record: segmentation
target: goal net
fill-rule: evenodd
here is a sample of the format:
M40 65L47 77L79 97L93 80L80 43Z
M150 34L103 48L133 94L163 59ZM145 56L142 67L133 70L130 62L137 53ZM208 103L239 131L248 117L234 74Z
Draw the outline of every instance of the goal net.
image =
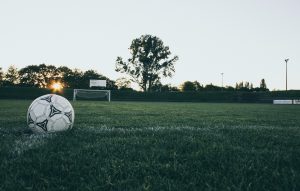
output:
M73 101L76 101L78 99L82 99L87 100L91 99L92 100L106 100L110 102L111 98L111 94L110 90L98 90L80 89L74 89L73 96Z

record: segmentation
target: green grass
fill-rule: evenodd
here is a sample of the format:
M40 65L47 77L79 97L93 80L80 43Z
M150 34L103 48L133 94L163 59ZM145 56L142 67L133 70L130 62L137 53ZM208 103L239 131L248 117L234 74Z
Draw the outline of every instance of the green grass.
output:
M242 104L180 103L108 102L78 102L72 103L76 112L74 129L70 131L45 135L36 135L29 132L26 127L26 114L30 101L10 100L0 100L0 190L300 190L300 107L292 105Z

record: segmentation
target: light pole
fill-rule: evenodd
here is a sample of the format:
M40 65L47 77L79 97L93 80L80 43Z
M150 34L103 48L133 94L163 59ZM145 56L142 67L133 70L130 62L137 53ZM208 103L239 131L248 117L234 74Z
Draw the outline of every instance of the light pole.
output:
M289 60L290 59L285 59L286 65L286 93L287 91L287 64Z
M223 89L223 77L224 73L221 73L222 79L222 91Z

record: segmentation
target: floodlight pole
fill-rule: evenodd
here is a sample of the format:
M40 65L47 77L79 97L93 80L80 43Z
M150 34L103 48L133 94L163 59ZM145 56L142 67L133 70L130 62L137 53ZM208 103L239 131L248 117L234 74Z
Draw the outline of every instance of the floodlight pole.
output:
M289 60L290 59L285 59L286 65L286 93L287 91L287 64Z
M224 73L221 73L222 79L222 91L223 89L223 77Z

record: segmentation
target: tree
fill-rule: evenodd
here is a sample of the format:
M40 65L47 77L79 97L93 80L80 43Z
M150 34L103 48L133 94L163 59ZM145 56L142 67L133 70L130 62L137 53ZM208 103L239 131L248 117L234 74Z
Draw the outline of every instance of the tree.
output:
M84 72L78 69L71 70L66 67L61 67L63 68L59 68L59 70L63 76L62 79L63 82L66 87L75 88L85 88L83 89L89 88L89 83L91 79L96 79L105 80L107 81L107 85L105 89L117 89L116 85L115 87L115 82L104 76L98 73L97 71L93 70L88 70Z
M45 88L51 86L51 82L60 80L60 74L58 70L55 66L51 65L40 64L38 67L39 67L39 78L38 78L40 82L39 86L43 88Z
M195 89L197 91L199 91L203 89L203 86L197 81L192 82L194 83Z
M3 76L4 76L1 66L0 69L0 88L2 86L3 82Z
M196 91L196 87L194 82L189 81L185 81L181 86L181 90L184 91Z
M243 81L239 83L238 84L238 88L236 89L240 90L244 88L244 82Z
M36 65L30 65L24 68L20 69L19 73L20 77L20 83L22 86L37 87L41 87L42 85L39 72L40 72L39 67Z
M167 85L162 85L160 89L161 92L168 92L172 91L172 86L169 84L165 84Z
M170 89L170 91L178 92L179 91L178 87L174 86L171 86Z
M151 91L154 84L160 82L161 77L171 77L175 71L174 63L178 60L178 56L174 56L173 58L169 58L171 54L169 47L164 45L162 40L155 36L147 35L142 35L141 37L133 40L129 49L132 56L125 62L121 57L117 57L116 62L116 72L127 73L132 79L135 82L141 87L143 91Z
M3 78L3 72L1 66L0 68L0 82L2 82Z
M177 91L175 92L181 91L177 88L179 87L173 86L170 84L166 84L164 85L160 83L157 84L155 84L153 88L154 91L163 92L170 92L174 91L172 92Z
M57 68L59 78L64 87L70 87L70 85L68 81L68 76L72 75L72 70L69 68L65 66L62 66Z
M162 85L160 89L161 92L178 92L179 91L178 87L174 86L173 86L170 84L165 84L167 85Z
M236 89L234 87L230 86L226 86L225 89L227 91L234 91Z
M250 89L253 90L254 88L252 82L250 85Z
M118 78L115 83L118 88L118 89L122 90L126 90L131 88L131 81L128 79L124 77L120 78Z
M265 80L266 79L262 79L260 83L260 90L267 91L268 91L267 86Z
M207 85L206 85L204 89L210 91L217 91L222 90L222 87L220 87L212 84L212 83Z
M107 85L106 89L113 90L117 90L118 88L116 85L114 80L110 80L110 79L106 77L107 83Z
M250 83L249 82L245 82L245 86L244 86L248 91L250 88Z
M49 87L52 81L56 81L61 79L60 74L60 73L56 67L52 65L49 65L41 64L39 65L30 65L26 67L21 69L19 72L20 78L20 82L22 86L30 86L44 88Z
M161 92L162 86L163 86L161 82L159 81L156 82L156 83L152 85L151 90L151 91L160 92Z
M6 74L5 75L5 80L7 84L14 85L18 84L20 80L19 78L19 74L18 69L14 66L13 65L9 67Z
M82 71L78 69L75 69L70 72L72 73L65 73L63 77L63 81L69 86L67 87L74 88L84 88L83 85L82 81L83 73Z

